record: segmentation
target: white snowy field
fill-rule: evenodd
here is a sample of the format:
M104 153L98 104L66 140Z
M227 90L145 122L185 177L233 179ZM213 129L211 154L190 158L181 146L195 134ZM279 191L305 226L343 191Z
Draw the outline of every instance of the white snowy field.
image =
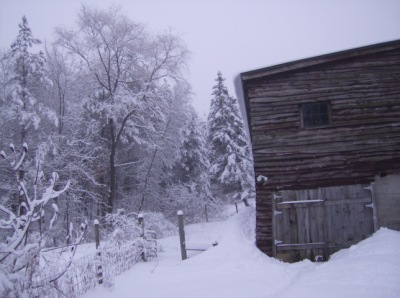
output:
M183 297L192 298L234 297L243 298L263 297L285 298L289 297L304 298L322 297L361 298L400 298L400 232L385 229L381 229L372 236L356 245L336 253L327 263L314 263L307 261L291 264L284 263L262 254L254 245L254 209L250 207L240 210L239 214L230 217L227 221L192 225L185 228L188 248L198 248L208 246L214 241L218 241L218 245L200 253L189 252L190 259L182 261L180 252L178 236L170 237L159 240L160 252L157 260L151 262L138 264L128 271L114 279L114 286L110 288L98 287L94 292L86 293L85 298L126 297L155 298Z

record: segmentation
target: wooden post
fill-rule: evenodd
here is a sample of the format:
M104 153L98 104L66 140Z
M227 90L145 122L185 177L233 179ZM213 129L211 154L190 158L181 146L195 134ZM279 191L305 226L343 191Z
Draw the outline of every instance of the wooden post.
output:
M103 274L101 262L101 253L99 249L100 243L99 224L99 222L96 218L94 221L95 234L96 252L96 257L98 262L96 267L98 283L101 284L103 283Z
M208 208L206 203L205 205L205 217L207 223L208 221Z
M377 212L374 195L374 182L371 182L369 187L364 187L364 189L369 190L371 194L371 203L365 206L371 208L372 208L373 214L373 219L374 231L375 233L378 229L378 217Z
M95 235L95 239L96 251L100 245L100 241L99 228L99 222L96 218L94 221Z
M139 213L138 216L138 221L139 225L141 228L141 235L139 236L144 237L144 217L142 213Z
M144 221L144 217L142 213L139 213L138 216L138 222L141 229L141 233L140 237L143 239L143 243L144 245L145 238ZM147 262L146 254L145 253L145 248L143 244L143 250L141 254L141 258L143 262Z
M179 230L180 243L182 260L188 259L187 258L187 254L186 250L185 237L184 226L183 213L182 211L178 211L177 214L178 218Z
M277 255L277 247L276 230L276 217L275 213L276 209L276 199L277 197L275 193L273 193L272 208L272 247L272 254L275 259Z
M238 214L238 207L237 202L235 202L236 211Z
M281 241L283 240L277 239L277 219L276 217L282 213L276 210L277 202L276 200L282 198L274 192L272 195L272 255L275 259L277 256L277 245L283 242Z

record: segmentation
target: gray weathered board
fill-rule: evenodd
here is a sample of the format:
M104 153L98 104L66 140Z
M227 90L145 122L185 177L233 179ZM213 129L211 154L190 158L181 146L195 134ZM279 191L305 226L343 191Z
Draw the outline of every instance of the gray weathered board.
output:
M276 198L274 204L275 208L274 237L275 246L274 251L276 256L292 261L306 258L314 259L316 255L322 255L326 258L331 254L342 248L348 247L366 238L374 232L373 209L370 205L372 201L371 191L365 189L365 185L353 185L349 186L332 187L309 190L283 191Z

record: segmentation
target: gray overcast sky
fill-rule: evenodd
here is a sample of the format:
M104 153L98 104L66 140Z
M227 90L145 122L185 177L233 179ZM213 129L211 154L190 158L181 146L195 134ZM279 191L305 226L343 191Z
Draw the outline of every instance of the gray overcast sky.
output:
M0 48L8 48L17 35L22 16L26 15L35 37L51 43L55 26L73 27L81 2L101 8L107 8L113 3L122 5L124 11L133 21L147 24L148 28L156 32L171 29L182 36L192 53L189 79L195 92L194 105L201 114L208 113L212 90L217 71L221 71L226 79L227 86L231 95L235 94L233 83L234 77L241 72L308 57L400 38L400 0L305 0L301 1L237 0L83 0L0 0Z

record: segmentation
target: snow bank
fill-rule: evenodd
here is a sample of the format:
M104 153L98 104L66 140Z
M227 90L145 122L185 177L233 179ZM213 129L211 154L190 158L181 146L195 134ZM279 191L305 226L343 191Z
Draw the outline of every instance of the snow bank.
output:
M328 263L313 263L305 261L294 264L288 264L265 256L254 246L254 208L244 208L236 215L223 222L192 225L185 228L188 249L193 245L207 245L211 248L184 261L180 261L179 241L177 237L170 237L160 240L161 248L159 259L154 262L137 264L133 269L120 276L115 278L115 285L113 289L98 288L95 292L88 294L84 297L132 297L133 293L140 298L153 297L189 297L193 298L208 297L230 297L234 298L263 297L285 298L290 297L302 298L323 297L347 297L356 298L383 297L387 298L400 296L400 233L385 229L379 230L374 236L350 248L336 253ZM215 248L209 245L215 241L219 243Z
M347 249L342 250L332 256L330 261L320 265L316 265L314 269L307 274L301 277L282 297L319 297L329 298L330 297L361 297L365 298L382 297L400 297L400 233L398 232L386 229L381 229L371 237Z

